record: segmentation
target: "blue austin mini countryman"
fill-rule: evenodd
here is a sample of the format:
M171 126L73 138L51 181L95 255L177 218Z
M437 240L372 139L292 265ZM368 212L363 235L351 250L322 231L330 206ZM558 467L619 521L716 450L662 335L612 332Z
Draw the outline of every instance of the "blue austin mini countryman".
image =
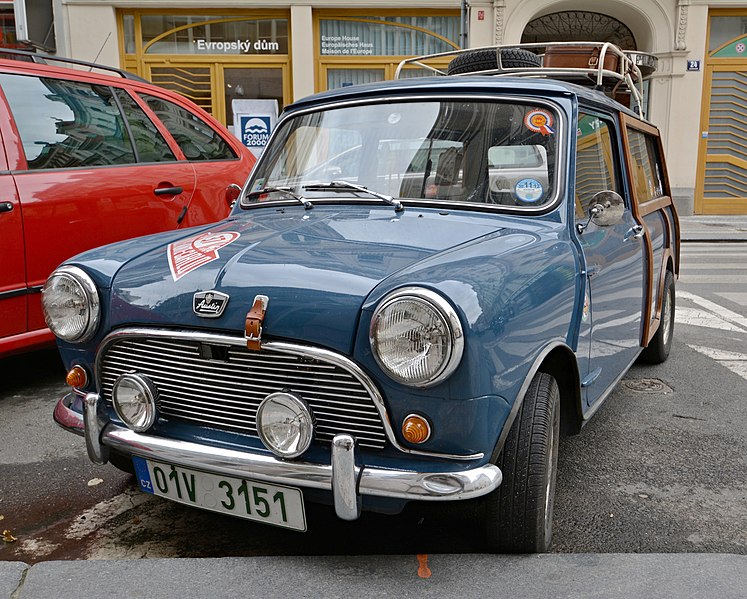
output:
M543 552L550 546L559 435L579 432L634 361L664 362L672 344L676 279L679 266L678 226L658 131L638 110L641 73L624 53L606 44L590 48L616 58L614 65L554 68L546 62L551 49L495 48L407 60L400 73L410 75L432 58L436 75L341 89L307 98L288 107L228 219L217 224L126 241L84 253L66 262L51 275L42 293L47 322L57 336L72 389L55 407L55 421L85 438L90 459L133 472L143 491L186 504L301 531L307 529L306 502L330 503L340 518L354 521L364 509L397 514L408 501L471 502L492 551Z

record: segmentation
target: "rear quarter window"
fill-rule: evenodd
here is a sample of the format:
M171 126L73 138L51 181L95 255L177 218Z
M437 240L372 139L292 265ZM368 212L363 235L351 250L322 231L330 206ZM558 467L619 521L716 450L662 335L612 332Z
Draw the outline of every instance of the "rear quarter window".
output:
M203 161L235 159L236 155L229 145L218 132L196 115L171 102L151 95L141 94L142 98L161 121L177 143L189 161Z
M630 153L632 172L632 177L634 182L637 201L641 204L665 195L662 163L659 154L657 140L654 136L629 127L627 131Z

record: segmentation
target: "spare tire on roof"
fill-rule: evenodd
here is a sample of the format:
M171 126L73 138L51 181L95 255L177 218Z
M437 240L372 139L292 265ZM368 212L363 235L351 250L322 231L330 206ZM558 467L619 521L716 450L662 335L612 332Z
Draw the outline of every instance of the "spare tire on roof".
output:
M499 69L498 56L499 49L478 49L465 52L456 56L449 64L447 68L447 74L451 75ZM536 68L542 66L542 60L540 56L528 50L517 48L500 49L501 57L501 67L506 68Z

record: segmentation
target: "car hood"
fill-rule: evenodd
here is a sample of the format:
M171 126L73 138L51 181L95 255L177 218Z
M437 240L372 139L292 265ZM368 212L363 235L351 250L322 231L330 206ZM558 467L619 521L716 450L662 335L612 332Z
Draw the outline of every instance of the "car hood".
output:
M351 350L362 304L374 288L391 275L439 253L503 229L500 219L490 215L411 209L397 215L390 207L347 207L319 206L307 211L300 207L254 209L206 229L195 230L178 239L169 236L167 244L148 250L121 265L112 282L108 329L138 324L226 331L243 335L246 316L257 294L269 297L262 337L308 342L347 352ZM230 296L220 317L198 316L192 308L195 292L217 291Z

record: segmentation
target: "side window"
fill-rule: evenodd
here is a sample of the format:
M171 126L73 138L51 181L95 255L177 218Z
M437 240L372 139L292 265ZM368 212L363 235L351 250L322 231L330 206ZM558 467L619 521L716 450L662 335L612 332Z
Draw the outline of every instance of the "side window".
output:
M203 161L233 159L237 157L228 144L218 133L194 114L168 101L150 95L141 95L145 101L163 123L166 128L176 141L187 158L194 161Z
M116 88L115 92L128 122L135 145L138 161L146 163L175 161L176 157L161 134L153 123L138 105L134 99L124 90Z
M631 161L637 201L642 203L664 196L663 171L656 138L635 129L628 128L627 131L631 157Z
M593 196L600 191L611 190L620 192L615 174L615 166L610 125L597 116L588 114L580 113L577 131L576 184L576 218L585 218L591 205Z
M64 80L7 74L0 74L0 82L7 98L21 138L29 169L71 168L135 163L135 155L124 121L109 87Z

